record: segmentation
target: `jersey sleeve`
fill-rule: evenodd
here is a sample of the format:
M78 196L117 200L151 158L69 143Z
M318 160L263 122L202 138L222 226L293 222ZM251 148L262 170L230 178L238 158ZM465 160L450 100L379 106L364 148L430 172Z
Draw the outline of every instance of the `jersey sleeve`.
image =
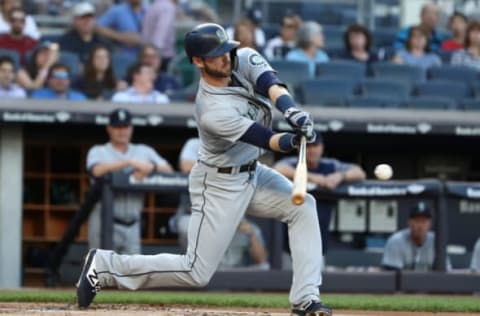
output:
M183 147L180 154L179 160L182 161L188 160L189 161L196 161L198 158L199 143L199 139L197 138L192 138L187 141Z
M401 250L398 243L396 241L393 237L389 238L386 244L382 260L382 266L391 268L402 269L404 268L404 266L401 254Z
M274 71L273 69L264 57L259 53L255 50L250 48L243 48L238 50L237 54L238 60L238 70L241 75L245 78L254 86L256 86L257 79L265 72L270 71Z
M88 172L91 172L92 168L97 164L105 161L105 156L104 156L102 148L99 146L94 146L88 151L87 155L86 164L86 168Z
M167 161L161 156L152 148L148 146L144 146L148 160L149 160L159 166L169 165Z
M233 143L240 139L254 122L247 118L242 116L234 109L220 109L215 111L210 111L202 115L200 119L200 124L204 130L213 135Z
M323 159L326 160L327 160L333 164L335 172L342 172L346 171L354 166L353 164L349 163L342 162L336 159L326 158Z

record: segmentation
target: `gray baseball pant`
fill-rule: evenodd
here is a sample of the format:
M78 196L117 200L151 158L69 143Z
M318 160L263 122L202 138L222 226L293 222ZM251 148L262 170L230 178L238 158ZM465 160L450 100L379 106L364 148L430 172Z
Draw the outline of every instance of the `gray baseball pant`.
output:
M130 289L183 286L188 287L194 286L203 287L209 282L230 243L237 228L245 213L260 217L275 218L288 224L288 232L293 264L293 279L289 299L292 304L298 304L310 300L318 300L321 277L322 244L314 197L307 195L304 205L294 206L290 199L292 188L291 182L281 174L259 163L255 171L232 174L218 173L217 169L197 162L190 175L190 193L192 204L192 214L189 227L187 251L185 255L162 254L152 255L118 255L112 251L98 250L95 261L100 286L113 286Z

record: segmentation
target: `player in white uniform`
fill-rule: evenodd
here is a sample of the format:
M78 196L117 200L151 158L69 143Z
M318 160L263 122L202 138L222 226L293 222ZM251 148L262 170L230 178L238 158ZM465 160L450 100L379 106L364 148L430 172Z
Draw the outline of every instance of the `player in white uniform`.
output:
M298 146L300 135L305 135L308 142L314 141L313 123L309 114L296 108L292 98L271 67L260 54L250 48L236 49L239 43L229 40L223 28L216 24L201 24L185 35L185 49L192 62L200 69L201 75L196 101L195 113L200 139L199 160L192 169L189 179L189 189L192 205L192 214L189 227L188 246L185 255L160 254L156 255L119 255L109 250L91 249L87 255L77 286L77 297L80 308L89 306L98 290L103 287L114 286L131 289L180 286L205 286L213 275L239 224L246 212L255 216L275 218L287 223L293 262L293 279L290 294L293 315L305 315L328 316L333 315L331 309L321 303L320 299L322 243L314 198L308 194L303 206L292 205L291 199L292 183L282 175L256 161L265 149L288 153ZM274 133L271 129L271 102L281 111L297 133Z

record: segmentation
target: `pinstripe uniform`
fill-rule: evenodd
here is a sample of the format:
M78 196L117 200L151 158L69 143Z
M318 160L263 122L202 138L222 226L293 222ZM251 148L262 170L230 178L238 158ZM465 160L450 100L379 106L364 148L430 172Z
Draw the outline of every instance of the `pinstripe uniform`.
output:
M160 254L149 256L120 256L111 251L97 250L95 257L95 264L100 286L116 286L130 289L181 286L203 286L207 284L220 262L241 220L246 213L257 216L275 218L288 224L294 274L290 297L291 304L299 304L311 300L318 301L319 292L318 288L321 283L321 240L314 199L309 194L302 206L294 206L290 200L291 182L277 172L255 161L264 150L238 140L254 122L270 127L271 121L271 106L269 101L255 93L255 84L258 77L266 71L272 70L269 64L254 50L245 48L237 50L237 63L232 76L232 85L225 87L213 87L201 79L196 100L195 114L200 138L199 160L190 173L189 189L192 205L192 214L189 226L187 251L185 255Z

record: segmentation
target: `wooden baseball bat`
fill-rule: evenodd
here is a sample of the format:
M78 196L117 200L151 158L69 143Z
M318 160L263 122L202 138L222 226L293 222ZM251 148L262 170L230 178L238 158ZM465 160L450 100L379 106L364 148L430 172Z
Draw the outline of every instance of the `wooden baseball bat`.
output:
M307 177L306 154L306 140L305 136L302 136L300 142L298 161L295 172L294 176L293 185L292 195L291 199L293 204L299 205L303 204L305 199L307 186Z

